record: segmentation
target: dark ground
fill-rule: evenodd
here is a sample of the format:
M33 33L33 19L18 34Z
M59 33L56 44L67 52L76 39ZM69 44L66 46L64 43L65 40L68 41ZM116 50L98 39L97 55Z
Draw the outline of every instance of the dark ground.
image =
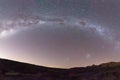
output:
M22 63L14 61L4 59L0 59L0 80L120 80L120 63L118 62L114 62L106 63L99 65L94 65L86 67L73 68L67 69L51 68L40 66L24 63Z

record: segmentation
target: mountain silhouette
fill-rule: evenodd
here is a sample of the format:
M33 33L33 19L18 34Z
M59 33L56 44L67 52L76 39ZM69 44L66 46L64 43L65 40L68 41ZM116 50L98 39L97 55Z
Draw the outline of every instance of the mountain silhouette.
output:
M114 62L104 63L99 65L95 65L84 67L79 67L67 69L53 68L45 67L31 64L19 62L5 59L0 59L0 80L120 80L120 62Z

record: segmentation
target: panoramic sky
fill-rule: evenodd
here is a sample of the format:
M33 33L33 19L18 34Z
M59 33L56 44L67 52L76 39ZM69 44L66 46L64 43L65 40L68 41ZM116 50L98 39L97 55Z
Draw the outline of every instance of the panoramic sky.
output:
M3 58L24 62L35 64L43 66L52 67L65 68L76 67L89 66L87 65L97 64L114 61L120 61L120 6L120 0L0 0L0 57Z

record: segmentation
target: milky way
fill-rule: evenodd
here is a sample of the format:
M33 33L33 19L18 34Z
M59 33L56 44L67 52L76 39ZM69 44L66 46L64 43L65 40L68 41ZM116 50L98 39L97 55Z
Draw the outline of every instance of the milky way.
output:
M120 36L119 38L120 32L119 33L120 28L120 16L119 5L120 1L118 0L115 1L111 0L97 0L93 1L87 0L46 0L42 1L38 0L28 0L30 1L24 0L10 0L12 1L6 0L1 0L0 3L0 13L1 11L0 18L0 57L19 61L26 62L39 65L54 67L75 67L86 66L94 64L99 64L105 62L115 61L119 61L120 51Z

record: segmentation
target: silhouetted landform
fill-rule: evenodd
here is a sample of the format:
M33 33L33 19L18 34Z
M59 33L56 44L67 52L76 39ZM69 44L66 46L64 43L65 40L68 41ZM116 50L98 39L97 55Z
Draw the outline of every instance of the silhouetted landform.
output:
M13 61L5 59L0 59L0 80L120 80L120 62L116 62L104 63L100 65L94 65L86 67L74 68L67 69L51 68L40 66L24 63Z

